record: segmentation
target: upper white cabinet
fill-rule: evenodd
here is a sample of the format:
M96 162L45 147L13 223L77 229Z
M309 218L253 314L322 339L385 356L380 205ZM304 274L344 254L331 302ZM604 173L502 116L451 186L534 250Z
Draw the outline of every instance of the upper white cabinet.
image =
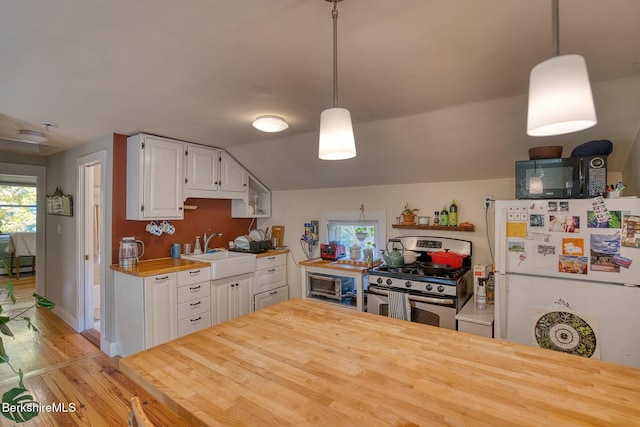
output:
M185 144L185 165L184 198L211 198L248 200L247 171L225 151L195 144Z
M220 160L220 187L222 191L230 192L247 193L247 173L245 169L228 154L222 150Z
M127 179L126 220L173 219L183 219L184 212L183 208L184 144L178 141L144 134L139 134L128 138L127 145Z
M248 195L247 199L236 199L232 200L232 217L241 218L253 217L258 218L267 217L271 217L271 194L270 190L254 177L250 174L248 174Z
M186 166L185 193L185 198L192 197L190 193L197 194L201 192L213 192L219 190L219 167L220 151L213 149L193 144L186 144L185 148Z

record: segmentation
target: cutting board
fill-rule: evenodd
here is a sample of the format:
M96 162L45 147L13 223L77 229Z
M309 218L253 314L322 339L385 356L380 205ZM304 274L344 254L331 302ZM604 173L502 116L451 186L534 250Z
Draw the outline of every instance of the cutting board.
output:
M273 239L277 239L277 246L280 247L284 246L284 238L285 226L277 225L276 225L272 227L271 234L271 238L272 244L276 241Z

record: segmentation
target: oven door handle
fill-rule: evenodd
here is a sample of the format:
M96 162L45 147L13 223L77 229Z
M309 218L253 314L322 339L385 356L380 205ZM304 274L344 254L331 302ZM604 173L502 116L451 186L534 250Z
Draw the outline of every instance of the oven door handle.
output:
M410 301L421 302L442 305L452 305L455 301L451 299L444 299L427 297L423 296L419 296L411 294L408 294ZM388 291L369 287L369 293L371 293L379 295L388 296Z

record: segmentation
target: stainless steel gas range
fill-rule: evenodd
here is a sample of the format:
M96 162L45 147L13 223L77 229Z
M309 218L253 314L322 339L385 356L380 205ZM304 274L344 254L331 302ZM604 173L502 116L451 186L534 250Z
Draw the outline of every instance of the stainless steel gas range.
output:
M390 240L396 248L413 251L419 254L416 262L400 267L391 267L385 264L369 270L367 311L386 316L388 312L388 291L407 293L411 306L411 321L457 330L455 317L473 293L472 254L472 242L464 240L438 237L416 236L404 236L399 238ZM456 268L446 264L432 262L432 255L450 252L461 257L461 265Z

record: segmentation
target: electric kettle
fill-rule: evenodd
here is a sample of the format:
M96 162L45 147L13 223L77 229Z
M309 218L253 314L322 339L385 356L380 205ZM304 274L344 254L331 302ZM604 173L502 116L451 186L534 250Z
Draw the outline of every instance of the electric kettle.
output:
M131 267L137 265L138 260L144 253L144 244L141 240L136 240L135 237L123 237L120 243L119 252L119 267ZM140 253L138 250L138 243L140 246Z

